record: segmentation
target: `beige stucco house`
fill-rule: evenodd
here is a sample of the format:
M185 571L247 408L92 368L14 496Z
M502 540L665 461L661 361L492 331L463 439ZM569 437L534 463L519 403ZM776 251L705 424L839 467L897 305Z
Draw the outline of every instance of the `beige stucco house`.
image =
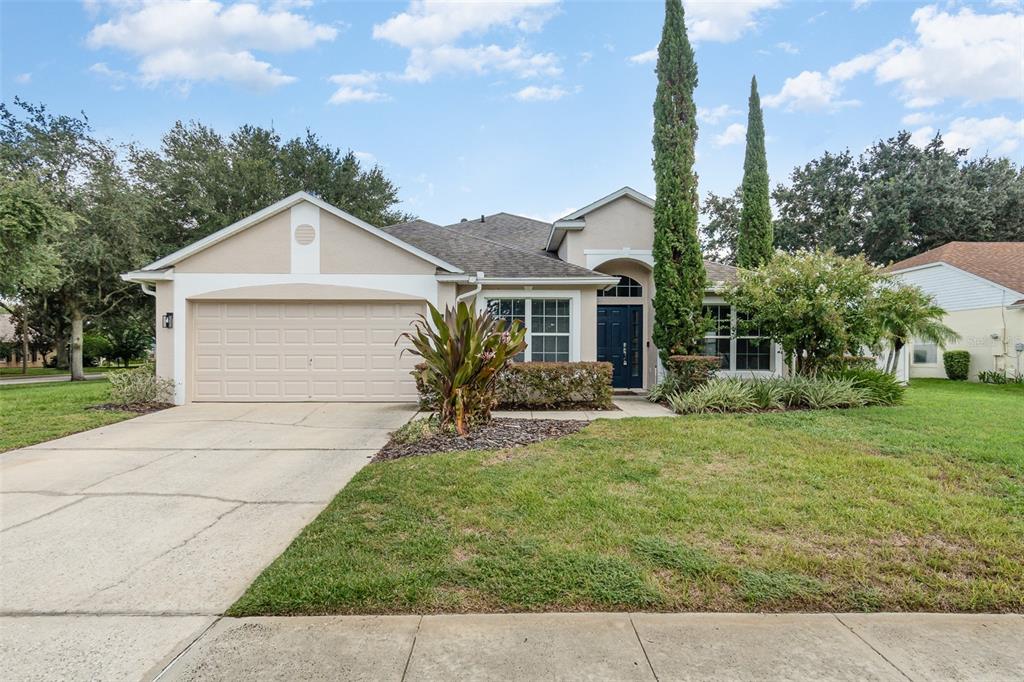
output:
M970 352L970 379L976 379L979 371L997 371L1012 374L1024 370L1024 242L952 242L891 265L886 269L903 281L920 287L948 312L943 321L960 335L960 340L949 344L947 350L966 350ZM944 349L933 344L916 341L909 346L909 377L946 377L943 362Z
M124 277L156 297L157 374L174 380L176 404L194 401L413 400L416 393L410 371L416 360L395 339L430 302L440 307L464 300L526 324L528 346L521 361L607 360L614 365L616 387L644 389L655 383L659 369L657 349L652 345L653 200L627 186L551 224L503 212L445 226L418 220L382 228L374 227L311 195L300 192ZM735 336L735 314L715 293L715 288L736 276L732 267L708 262L708 309L718 323L708 338L708 351L721 355L725 372L769 373L782 367L778 354L767 340Z

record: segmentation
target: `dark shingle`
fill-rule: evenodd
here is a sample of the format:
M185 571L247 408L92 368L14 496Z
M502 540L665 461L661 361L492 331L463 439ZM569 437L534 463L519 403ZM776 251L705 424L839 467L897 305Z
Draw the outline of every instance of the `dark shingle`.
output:
M487 277L527 278L532 277L590 277L602 275L588 269L567 263L537 251L530 251L514 246L479 237L448 227L443 227L421 220L416 220L383 228L388 233L462 269L469 275L482 270Z
M545 222L508 213L503 212L484 217L483 223L477 218L445 226L463 234L467 234L530 251L534 251L546 253L545 248L551 229L551 224Z

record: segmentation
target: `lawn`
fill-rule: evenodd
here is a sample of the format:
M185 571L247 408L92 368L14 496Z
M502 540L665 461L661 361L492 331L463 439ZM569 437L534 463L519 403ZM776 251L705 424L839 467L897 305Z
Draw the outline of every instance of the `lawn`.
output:
M134 417L135 413L89 410L85 408L109 401L109 385L106 379L81 382L63 382L0 386L0 452L34 444Z
M62 375L70 377L70 370L66 369L43 367L27 367L27 374L23 374L20 366L0 368L0 377L8 379L42 376L58 376ZM84 367L84 373L100 373L109 371L119 368L109 367Z
M231 608L230 615L585 610L846 611L851 610L1024 611L1024 388L923 380L913 384L902 407L833 411L598 421L575 435L506 452L470 452L425 456L372 464L363 469Z

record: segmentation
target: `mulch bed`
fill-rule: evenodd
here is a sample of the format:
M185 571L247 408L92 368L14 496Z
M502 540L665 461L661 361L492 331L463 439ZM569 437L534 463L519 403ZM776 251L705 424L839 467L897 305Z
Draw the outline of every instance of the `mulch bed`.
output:
M376 455L372 461L382 461L398 459L404 457L446 452L473 450L493 450L506 449L560 437L577 432L590 423L583 420L562 420L497 418L485 425L477 428L465 437L454 434L438 434L410 443L396 443L390 440Z
M89 406L88 410L124 412L133 412L139 415L147 414L163 410L174 406L173 404L167 403L141 403L129 405L119 405L111 403Z

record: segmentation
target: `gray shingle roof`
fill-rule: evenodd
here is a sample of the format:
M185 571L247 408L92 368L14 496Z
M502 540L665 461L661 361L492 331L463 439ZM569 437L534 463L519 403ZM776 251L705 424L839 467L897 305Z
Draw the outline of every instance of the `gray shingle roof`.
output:
M552 226L548 223L508 213L498 213L484 218L482 223L479 218L444 226L421 220L415 220L384 228L387 232L435 256L461 268L469 275L481 270L489 277L571 277L592 276L604 274L561 261L556 254L544 250ZM708 278L714 283L736 281L737 267L704 260Z
M504 212L485 217L483 222L478 218L445 226L461 233L491 240L498 243L511 245L529 251L535 251L547 254L545 248L551 229L552 224Z
M468 274L483 271L488 278L575 277L607 276L588 269L567 263L539 251L530 251L511 244L503 243L469 234L453 227L443 227L420 219L384 228L388 233L433 255L461 268Z

